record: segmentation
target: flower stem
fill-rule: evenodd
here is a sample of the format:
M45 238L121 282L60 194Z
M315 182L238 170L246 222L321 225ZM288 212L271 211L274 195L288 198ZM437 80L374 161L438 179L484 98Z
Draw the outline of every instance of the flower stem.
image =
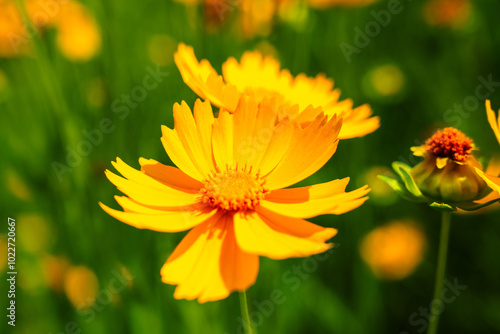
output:
M440 240L438 259L438 264L434 292L433 300L440 300L445 276L446 262L448 245L450 226L451 216L451 212L443 211L442 216L442 220ZM431 306L431 315L429 321L429 325L428 329L427 334L436 334L438 325L440 311L435 314ZM431 305L433 304L431 301Z
M240 305L243 322L243 325L245 329L245 333L248 334L252 334L253 332L251 323L250 323L248 306L247 301L246 290L244 291L239 292Z

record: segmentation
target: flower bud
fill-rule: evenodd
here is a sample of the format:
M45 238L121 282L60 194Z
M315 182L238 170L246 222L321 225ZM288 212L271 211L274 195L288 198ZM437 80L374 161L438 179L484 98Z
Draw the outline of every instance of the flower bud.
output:
M483 168L471 153L475 148L473 141L458 130L454 128L446 128L442 130L439 130L421 146L412 148L415 155L424 157L424 160L413 168L411 174L416 184L424 195L437 201L448 203L457 203L467 201L473 201L482 197L488 190L486 184L475 171L475 167L481 169Z

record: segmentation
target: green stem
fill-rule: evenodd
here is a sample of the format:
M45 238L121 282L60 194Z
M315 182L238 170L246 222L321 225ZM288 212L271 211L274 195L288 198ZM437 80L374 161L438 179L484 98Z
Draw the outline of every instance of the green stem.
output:
M433 300L440 300L445 276L446 262L448 245L450 226L451 216L451 212L447 212L443 211L442 216L442 222L440 240L438 259L438 264L434 292ZM431 307L431 315L429 321L429 325L428 329L427 334L436 334L439 320L440 311L435 314Z
M240 305L243 323L243 325L245 329L245 333L248 334L252 334L253 332L251 322L250 324L249 314L247 301L246 290L239 293Z

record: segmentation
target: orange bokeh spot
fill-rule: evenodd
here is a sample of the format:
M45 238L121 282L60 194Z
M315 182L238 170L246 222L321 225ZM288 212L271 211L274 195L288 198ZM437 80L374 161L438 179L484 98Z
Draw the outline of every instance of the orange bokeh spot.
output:
M413 273L422 260L426 242L425 235L417 224L410 221L398 221L377 228L369 233L362 241L360 248L361 255L364 260L372 270L376 276L383 279L396 280L402 279Z

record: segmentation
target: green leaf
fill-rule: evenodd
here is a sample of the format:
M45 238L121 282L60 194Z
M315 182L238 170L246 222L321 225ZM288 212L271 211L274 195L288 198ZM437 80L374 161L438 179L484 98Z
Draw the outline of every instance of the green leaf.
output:
M422 193L416 184L411 175L411 167L403 163L399 162L394 162L392 165L393 168L403 181L405 185L407 190L420 201L424 201L426 200Z
M456 207L445 203L443 203L434 202L430 204L430 207L432 207L439 210L450 212L457 211Z
M407 190L403 183L393 178L389 177L385 175L377 175L378 178L386 183L398 194L404 199L410 201L414 202L418 202L421 201L417 198Z

